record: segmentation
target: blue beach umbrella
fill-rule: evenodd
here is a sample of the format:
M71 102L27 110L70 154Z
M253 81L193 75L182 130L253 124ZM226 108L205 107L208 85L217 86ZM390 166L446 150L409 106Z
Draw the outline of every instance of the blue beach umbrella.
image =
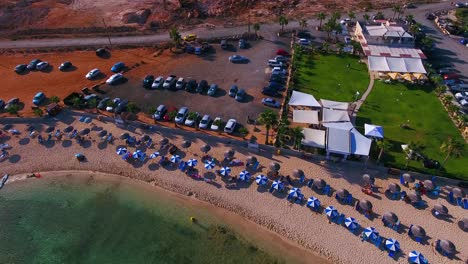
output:
M159 152L155 152L153 153L148 157L151 159L157 158L160 154Z
M182 160L179 164L178 168L182 171L186 171L185 170L187 166L187 163L183 161Z
M229 167L222 167L220 170L221 175L225 176L229 176L230 172L231 172L231 168Z
M214 168L215 167L215 163L212 161L209 161L205 162L205 166L204 164L205 169L210 170Z
M245 170L244 170L240 172L239 179L243 181L247 181L249 180L251 176L249 172Z
M127 149L122 147L123 148L118 148L116 152L118 155L123 155L127 153Z
M301 190L298 188L293 188L289 191L288 195L289 193L289 197L297 197L300 193L301 195Z
M395 252L399 250L400 250L400 243L396 240L392 238L390 238L385 241L385 247L390 251Z
M256 176L256 183L259 185L266 185L268 182L268 178L264 175L261 174L261 175Z
M146 159L147 155L145 152L141 152L140 157L140 161L142 162Z
M179 155L173 155L170 160L172 163L176 163L180 162L181 159Z
M311 196L308 200L307 202L307 206L312 208L316 208L320 206L320 200L313 196Z
M198 161L195 159L191 159L187 161L187 165L190 167L195 167L197 165Z
M328 206L325 210L326 215L331 218L337 217L338 216L338 212L337 209L332 206Z
M409 263L420 264L424 264L428 263L427 259L419 252L417 251L411 251L409 254L408 261L409 259Z
M281 181L277 180L273 182L272 187L273 189L280 190L284 189L284 185Z
M143 152L141 150L138 150L134 151L132 155L134 159L139 159L142 155Z
M379 235L378 231L373 227L367 227L363 232L368 238L372 239L372 240L377 238Z
M348 229L353 230L357 228L358 228L359 224L357 222L355 218L351 217L347 217L345 220L345 225Z

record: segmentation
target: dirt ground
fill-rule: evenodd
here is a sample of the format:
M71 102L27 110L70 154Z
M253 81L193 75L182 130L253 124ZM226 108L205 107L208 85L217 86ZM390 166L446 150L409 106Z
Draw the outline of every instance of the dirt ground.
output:
M0 87L0 98L6 101L13 97L19 97L24 106L20 116L32 116L32 97L41 90L48 97L57 96L62 99L72 92L80 92L82 88L86 87L90 88L94 85L101 84L100 88L107 93L103 96L124 98L134 102L145 112L151 107L156 107L160 104L177 107L187 106L192 111L198 111L200 115L208 114L214 117L218 116L225 120L232 118L237 119L240 124L246 124L247 117L256 118L265 108L261 103L262 98L261 89L266 85L268 78L268 59L274 57L277 48L287 48L287 38L283 41L253 41L248 49L238 50L234 48L227 51L221 49L219 45L213 45L214 51L203 56L198 56L191 54L174 54L167 50L160 54L151 48L112 50L110 58L98 58L93 51L81 51L58 53L48 53L29 55L19 54L0 57L0 72L3 83ZM148 74L166 77L171 74L186 78L194 78L198 82L203 79L207 80L209 84L216 83L220 89L215 97L189 93L185 91L149 90L144 89L141 84L143 77ZM47 71L34 71L23 74L16 74L13 70L16 64L26 63L35 58L39 58L44 61L48 61L51 65ZM106 85L105 80L113 73L109 70L113 64L120 61L124 62L129 68L123 75L129 80L125 83L113 86ZM228 96L228 90L234 83L240 88L245 89L248 95L246 102L238 102ZM233 64L228 61L228 57L234 54L240 54L250 58L250 64ZM90 81L85 78L86 73L93 68L99 68L104 74L97 79ZM58 66L65 60L71 61L75 68L67 72L58 71ZM7 116L7 113L1 113L0 116ZM238 43L233 42L233 47Z

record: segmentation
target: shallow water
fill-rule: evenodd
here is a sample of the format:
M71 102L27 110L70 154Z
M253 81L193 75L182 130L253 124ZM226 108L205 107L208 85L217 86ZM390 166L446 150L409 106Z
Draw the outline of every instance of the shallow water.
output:
M69 177L50 180L31 180L10 184L0 191L0 263L227 263L279 263L283 261L259 248L241 237L223 224L221 219L214 217L207 211L164 196L146 192L119 181L97 181L89 177L78 179ZM195 224L188 220L192 215L199 221Z

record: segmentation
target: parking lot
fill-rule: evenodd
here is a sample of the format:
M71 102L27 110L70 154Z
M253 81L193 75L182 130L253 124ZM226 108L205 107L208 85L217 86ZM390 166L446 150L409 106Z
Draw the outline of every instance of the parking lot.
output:
M60 53L52 54L20 55L7 58L1 68L9 68L5 77L7 85L1 86L2 96L5 101L15 96L25 102L24 113L31 113L31 100L36 92L42 91L48 96L56 95L63 98L72 91L79 92L84 87L91 87L97 84L101 84L101 89L107 93L99 96L117 97L135 102L143 111L147 111L150 107L156 107L161 104L178 108L185 106L191 111L198 111L200 115L209 114L213 117L219 116L225 120L235 117L241 125L246 123L247 116L254 118L265 109L261 102L262 97L261 90L267 83L268 59L274 57L277 48L287 48L288 44L285 38L285 42L264 40L251 42L247 49L237 49L237 42L231 41L232 47L227 50L222 50L219 44L213 44L213 52L200 56L189 54L174 54L166 50L162 54L156 55L153 49L113 50L110 57L105 59L96 57L93 51ZM142 78L148 74L166 77L171 74L188 79L192 78L198 81L205 79L210 84L216 83L220 88L214 97L182 91L154 90L147 90L142 87ZM21 63L27 63L34 58L38 58L49 61L52 65L46 72L31 72L19 75L13 72L14 65ZM109 68L117 61L123 61L129 68L123 75L129 80L125 83L112 86L103 83L112 73ZM241 89L245 89L248 95L244 102L238 102L228 95L229 89L234 83ZM104 74L96 80L90 81L85 79L84 75L93 68L100 68ZM228 57L235 54L239 54L249 58L250 62L246 64L234 64L228 61ZM68 72L60 72L57 68L64 60L70 60L77 67Z

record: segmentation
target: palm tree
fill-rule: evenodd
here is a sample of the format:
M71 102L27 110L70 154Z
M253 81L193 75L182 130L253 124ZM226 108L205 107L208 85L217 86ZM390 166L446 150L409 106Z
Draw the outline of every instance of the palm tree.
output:
M396 14L400 12L401 11L401 7L399 5L395 5L392 7L392 11L394 12L392 19L393 21L394 19Z
M323 50L327 53L328 53L330 46L331 45L327 42L323 42L322 47Z
M341 13L338 11L334 12L333 11L332 18L335 20L342 18L341 17Z
M177 28L176 27L172 27L169 32L170 37L174 44L176 48L178 48L181 40L181 36Z
M383 156L384 152L390 149L392 145L386 140L379 140L378 142L377 140L377 145L380 150L378 155L377 162L378 164Z
M265 144L268 144L269 142L269 135L270 129L278 124L278 114L269 109L267 109L259 115L258 121L266 127L266 135Z
M15 115L19 116L20 106L18 104L15 104L11 105L6 109L9 114Z
M348 16L352 22L356 17L356 15L353 11L349 11L348 14Z
M308 23L306 19L303 19L299 20L299 25L303 31L306 27L307 29Z
M321 12L317 14L317 20L318 18L320 22L319 26L319 30L321 30L323 20L325 20L327 16L324 12Z
M384 14L380 11L376 13L375 18L375 19L380 20L385 18Z
M57 96L51 96L49 100L51 103L59 103L60 102L60 98Z
M360 53L361 49L362 48L360 43L356 41L352 40L351 43L351 44L353 48L353 55L357 54L355 53L358 52L358 55Z
M260 24L259 23L255 23L253 26L253 28L255 32L255 33L258 37L258 32L260 29Z
M367 24L370 18L369 14L365 13L363 16L364 19Z
M345 44L342 42L338 42L336 45L338 49L338 53L341 54L344 48Z
M41 117L43 116L43 110L40 108L35 108L33 111L33 112L36 116Z
M451 137L448 137L446 141L441 144L440 149L443 153L446 153L446 156L442 162L442 166L447 161L449 157L452 157L457 158L463 156L464 144L455 140Z
M413 24L414 19L414 15L410 14L409 13L406 17L406 21L408 21L410 26Z
M288 23L288 22L287 18L283 15L282 14L279 18L279 24L281 27L281 32L285 31L284 30L284 25L285 27Z
M413 160L417 160L419 157L420 153L424 147L421 143L412 141L410 143L409 141L407 148L406 167L408 167L410 161Z
M303 128L299 126L297 126L292 128L288 131L292 139L293 137L293 147L297 149L299 149L301 145L302 141L305 137L303 133Z
M333 30L335 30L336 26L336 20L333 20L331 17L324 25L324 29L327 33L327 40L331 39L330 38L330 35Z

